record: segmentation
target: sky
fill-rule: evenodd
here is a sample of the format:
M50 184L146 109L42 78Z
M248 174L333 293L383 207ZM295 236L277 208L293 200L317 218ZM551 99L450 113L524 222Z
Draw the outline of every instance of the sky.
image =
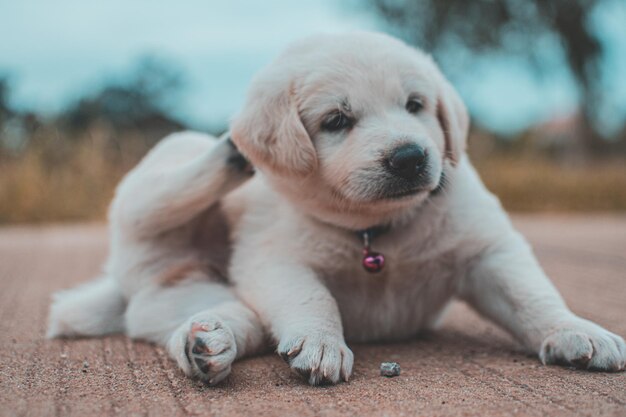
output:
M105 1L87 0L0 0L0 74L8 74L12 83L11 102L15 107L52 115L68 104L110 81L130 73L141 57L156 56L172 62L184 75L184 87L171 108L175 115L192 126L201 129L223 125L242 105L246 89L253 75L293 40L319 32L343 32L353 30L386 30L385 25L371 11L357 7L355 1L323 0L231 0L227 1L205 0L109 0ZM490 56L476 60L476 64L461 78L452 80L478 122L500 133L513 133L534 124L574 112L578 98L574 82L559 60L555 58L554 71L543 77L537 77L516 57ZM614 0L593 16L593 23L607 46L606 73L613 75L607 78L606 89L611 92L606 125L623 120L626 114L626 80L626 52L626 1Z

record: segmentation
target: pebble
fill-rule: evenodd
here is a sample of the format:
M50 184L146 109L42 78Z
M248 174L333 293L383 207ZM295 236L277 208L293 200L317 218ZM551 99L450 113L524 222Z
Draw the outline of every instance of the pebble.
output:
M401 371L400 365L398 363L394 362L383 362L380 366L380 372L381 376L392 377L399 376Z

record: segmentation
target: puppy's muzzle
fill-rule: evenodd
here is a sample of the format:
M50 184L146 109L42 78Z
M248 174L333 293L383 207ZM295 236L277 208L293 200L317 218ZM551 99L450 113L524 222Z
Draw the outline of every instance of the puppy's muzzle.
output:
M394 149L390 155L384 161L386 167L389 172L395 176L410 181L414 181L423 175L428 165L428 152L420 146L415 144L405 144Z

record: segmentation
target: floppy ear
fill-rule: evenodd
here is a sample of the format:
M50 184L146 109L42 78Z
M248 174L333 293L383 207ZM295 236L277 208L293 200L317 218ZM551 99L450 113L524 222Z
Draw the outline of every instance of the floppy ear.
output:
M441 75L439 75L439 82L440 86L437 107L437 116L445 137L445 151L446 155L454 165L458 162L467 145L467 139L469 128L469 116L466 108L460 97L452 85Z
M288 175L305 176L314 171L317 165L317 158L315 149L307 132L300 118L297 106L294 84L285 82L286 74L281 77L260 77L254 81L243 110L233 121L231 135L233 141L244 155L249 158L254 166L279 174Z

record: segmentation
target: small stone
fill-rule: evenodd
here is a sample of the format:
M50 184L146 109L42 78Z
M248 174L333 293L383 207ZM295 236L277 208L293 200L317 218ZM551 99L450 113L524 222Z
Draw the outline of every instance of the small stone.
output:
M380 366L380 372L381 376L392 377L399 376L401 371L400 365L398 363L394 362L383 362Z
M83 360L83 369L88 369L89 367L89 363L86 359L84 362Z

